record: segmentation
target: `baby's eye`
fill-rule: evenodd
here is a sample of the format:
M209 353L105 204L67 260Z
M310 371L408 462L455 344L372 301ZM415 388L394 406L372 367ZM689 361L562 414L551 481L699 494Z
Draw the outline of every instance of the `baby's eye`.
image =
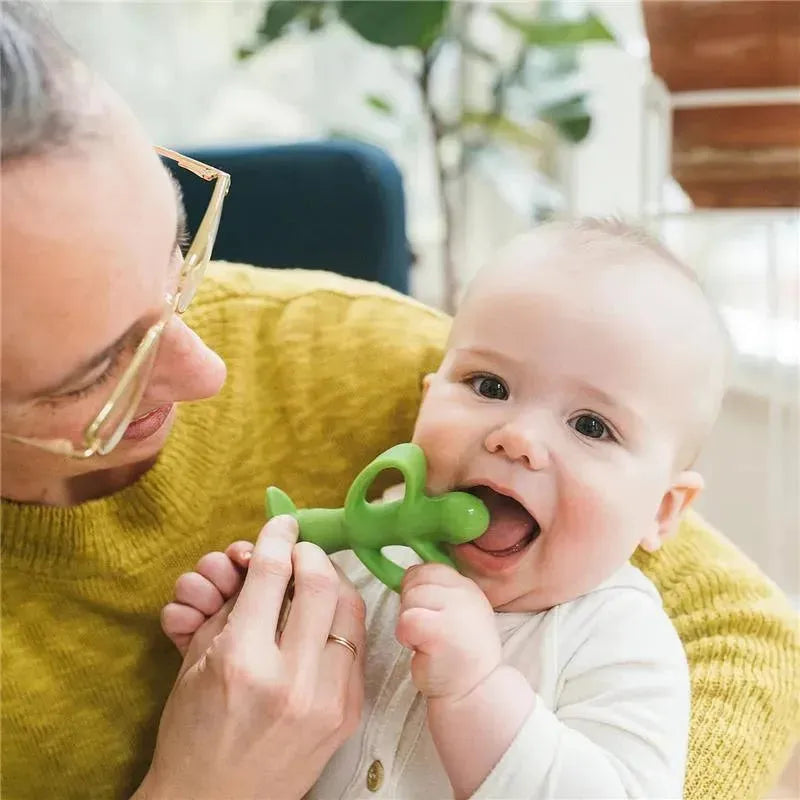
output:
M506 400L509 396L509 392L505 384L499 378L489 375L477 375L469 379L469 383L472 389L480 396L495 400Z
M606 439L615 440L614 436L605 422L597 416L590 414L581 414L570 420L570 425L579 433L587 438L598 439Z

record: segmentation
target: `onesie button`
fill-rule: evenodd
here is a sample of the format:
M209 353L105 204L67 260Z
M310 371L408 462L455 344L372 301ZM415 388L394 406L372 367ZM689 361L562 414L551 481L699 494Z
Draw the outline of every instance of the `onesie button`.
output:
M374 760L367 771L367 778L366 782L368 790L372 792L377 792L382 786L384 774L384 769L382 763L378 760Z

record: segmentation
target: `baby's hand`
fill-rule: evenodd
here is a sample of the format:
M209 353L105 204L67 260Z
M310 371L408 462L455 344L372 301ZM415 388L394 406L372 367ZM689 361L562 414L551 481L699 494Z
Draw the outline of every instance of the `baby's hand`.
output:
M244 571L249 561L254 545L246 541L237 541L230 545L225 552L211 552L202 557L196 565L194 571L185 573L177 579L174 592L174 601L166 605L161 611L161 624L164 632L184 656L194 635L207 619L217 613L226 601L238 594L244 581Z
M487 677L502 662L502 649L490 603L476 584L450 567L442 564L425 564L408 568L401 589L401 603L396 635L400 643L415 650L412 662L412 675L416 688L427 697L457 700L465 696Z

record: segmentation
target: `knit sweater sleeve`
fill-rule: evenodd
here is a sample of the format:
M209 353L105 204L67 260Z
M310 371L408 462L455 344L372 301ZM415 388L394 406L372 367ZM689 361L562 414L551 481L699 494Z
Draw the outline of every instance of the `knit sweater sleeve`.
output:
M689 679L685 653L654 591L614 587L600 590L553 610L557 617L553 635L555 656L559 665L555 707L549 709L538 695L534 708L501 760L474 796L474 800L494 798L553 798L597 800L601 798L656 798L676 800L681 797L685 769L689 718Z
M685 518L678 535L653 556L638 552L635 562L659 588L665 607L684 644L690 666L692 706L689 754L684 796L688 800L758 800L770 789L800 732L800 628L797 615L778 588L766 578L750 560L694 513Z

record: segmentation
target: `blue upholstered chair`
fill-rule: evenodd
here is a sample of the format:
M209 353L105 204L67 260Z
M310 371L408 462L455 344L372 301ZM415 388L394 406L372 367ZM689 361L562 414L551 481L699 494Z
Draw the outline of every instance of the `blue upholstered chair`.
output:
M186 154L231 173L232 179L214 251L214 258L271 267L297 267L327 270L380 283L407 293L411 258L406 236L404 193L400 173L391 158L379 148L357 142L339 140L282 145L223 146L189 150ZM190 230L197 227L210 194L208 184L178 167L173 172L183 188Z

